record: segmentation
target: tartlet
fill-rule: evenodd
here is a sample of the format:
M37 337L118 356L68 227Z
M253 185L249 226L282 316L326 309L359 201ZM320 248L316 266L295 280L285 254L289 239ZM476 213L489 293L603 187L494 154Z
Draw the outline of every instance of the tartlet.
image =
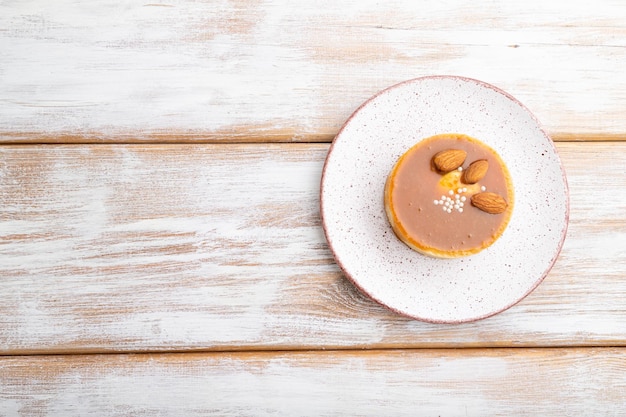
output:
M425 255L441 258L457 258L475 254L489 247L503 234L510 220L514 206L514 191L511 177L505 163L496 151L479 140L463 134L447 133L423 139L409 149L399 158L387 177L384 195L384 205L388 220L396 236L411 248Z

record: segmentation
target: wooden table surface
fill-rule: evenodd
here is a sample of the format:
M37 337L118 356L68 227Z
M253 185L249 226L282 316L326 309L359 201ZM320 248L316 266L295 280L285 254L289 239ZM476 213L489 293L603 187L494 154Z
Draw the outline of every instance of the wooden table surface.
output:
M423 416L553 415L558 416L626 416L626 8L622 0L551 2L543 0L511 1L241 1L7 1L0 4L0 416L390 415ZM429 324L401 317L365 297L343 276L326 244L319 215L320 172L331 141L347 117L371 95L400 81L433 74L463 75L492 83L518 98L536 115L555 142L570 184L570 227L559 259L542 284L518 305L489 319L458 325Z

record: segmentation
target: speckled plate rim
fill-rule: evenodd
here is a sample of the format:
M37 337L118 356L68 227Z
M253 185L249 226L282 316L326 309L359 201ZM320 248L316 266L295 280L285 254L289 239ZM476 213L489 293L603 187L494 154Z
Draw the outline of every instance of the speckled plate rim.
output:
M485 319L506 311L524 299L540 285L552 269L558 258L566 238L569 225L570 209L570 196L566 173L561 161L554 143L537 118L523 103L507 92L489 83L473 78L455 75L431 75L406 80L388 87L380 91L361 104L349 117L344 123L333 140L326 156L321 176L319 197L320 215L323 231L327 242L337 264L343 273L362 293L379 304L399 315L425 322L437 324L457 324L473 322ZM347 265L343 262L342 255L334 245L325 214L325 189L330 186L326 180L330 160L337 143L341 140L343 133L357 115L379 97L395 89L402 88L427 80L456 80L463 82L472 83L500 94L521 108L534 122L546 140L545 144L556 157L563 182L563 189L565 201L563 224L560 238L554 249L554 255L543 271L531 285L514 300L490 311L479 315L449 319L441 319L411 314L396 306L388 300L373 293L360 282L359 277L352 273ZM383 183L386 178L382 178Z

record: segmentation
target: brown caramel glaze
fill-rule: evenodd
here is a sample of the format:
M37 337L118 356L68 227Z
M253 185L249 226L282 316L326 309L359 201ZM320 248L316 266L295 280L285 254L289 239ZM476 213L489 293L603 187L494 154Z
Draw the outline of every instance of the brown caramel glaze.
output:
M513 188L509 173L503 161L495 151L478 140L462 134L443 134L424 139L416 144L400 157L388 177L385 189L385 206L388 218L396 235L410 247L422 253L433 256L448 258L466 256L477 253L493 244L501 235L509 222L513 208L514 198ZM467 197L462 212L455 211L448 213L442 210L442 205L434 205L434 200L439 200L443 194L447 196L451 185L442 185L442 174L435 171L431 164L432 157L438 152L447 149L461 149L467 152L467 157L462 166L465 170L474 160L485 159L490 163L487 175L476 185L460 185L468 188L468 192L461 194ZM488 214L470 204L471 195L480 191L481 186L504 197L508 205L504 213L498 214Z

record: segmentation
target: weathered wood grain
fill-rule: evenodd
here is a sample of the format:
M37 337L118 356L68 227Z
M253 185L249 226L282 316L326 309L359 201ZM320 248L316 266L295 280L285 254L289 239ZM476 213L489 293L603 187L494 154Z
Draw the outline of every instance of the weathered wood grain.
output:
M626 389L626 362L624 348L528 349L432 350L340 352L179 354L143 355L85 355L14 357L0 359L0 408L5 415L94 416L132 415L137 416L263 416L267 415L304 416L512 416L581 416L585 415L624 416L624 393Z
M399 317L361 295L341 274L328 249L320 226L318 194L321 171L328 144L183 145L22 145L0 146L0 354L186 350L500 346L626 345L626 199L620 189L626 182L626 142L607 143L558 143L558 149L568 174L571 191L571 222L566 243L553 271L529 297L503 314L473 324L437 326Z
M458 0L439 2L404 0L389 2L354 0L349 1L295 2L289 0L206 2L175 0L160 3L70 0L54 1L32 0L0 2L0 142L25 142L330 141L346 118L365 100L378 91L403 80L431 74L453 74L477 78L504 88L528 106L557 140L583 137L591 140L618 138L626 132L626 83L626 11L621 0L551 2L542 0L485 2Z

